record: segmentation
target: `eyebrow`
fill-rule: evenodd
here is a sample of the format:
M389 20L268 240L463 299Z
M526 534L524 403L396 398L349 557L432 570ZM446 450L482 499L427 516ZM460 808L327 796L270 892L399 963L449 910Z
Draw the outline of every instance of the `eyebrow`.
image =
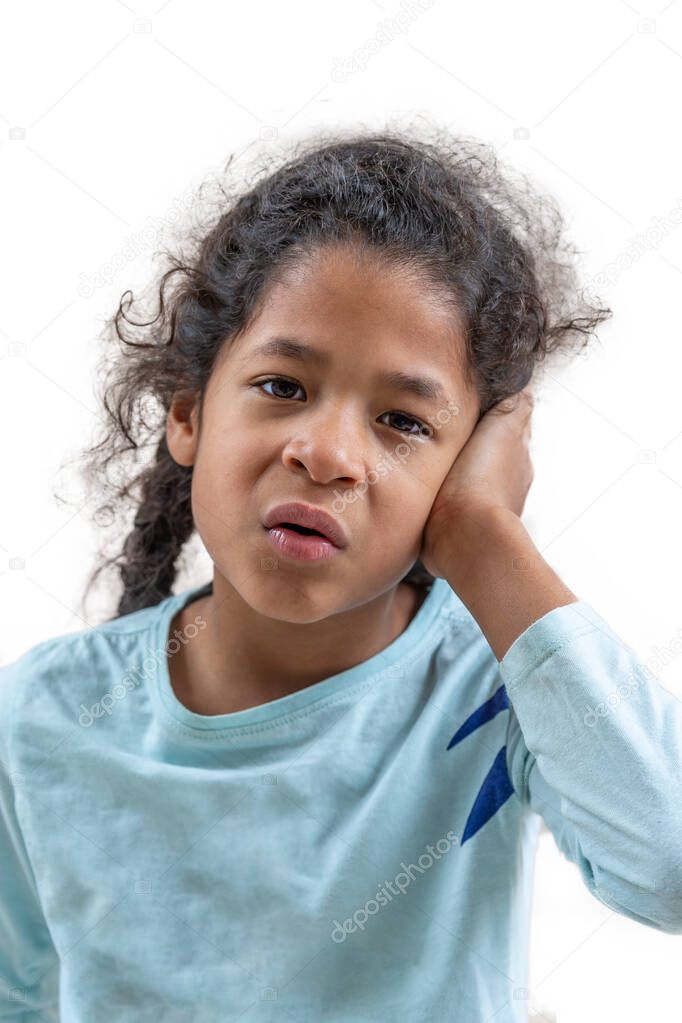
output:
M264 342L252 351L250 356L270 357L279 356L319 366L328 366L331 357L320 350L301 342L286 338L276 337ZM391 371L380 375L380 382L396 390L429 400L445 402L446 394L442 385L434 377L410 374L400 371Z

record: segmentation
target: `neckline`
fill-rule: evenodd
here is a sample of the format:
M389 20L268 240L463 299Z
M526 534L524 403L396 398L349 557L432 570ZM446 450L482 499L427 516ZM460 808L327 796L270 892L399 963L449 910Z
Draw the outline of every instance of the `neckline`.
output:
M170 625L176 613L193 601L212 592L212 581L165 598L158 606L154 632L157 666L152 683L154 695L166 719L187 734L213 739L220 735L229 736L232 741L237 734L246 735L265 726L271 728L286 724L293 715L306 714L326 705L343 691L372 684L390 672L408 653L412 658L429 636L434 625L447 622L449 616L441 614L441 609L453 592L445 579L436 577L424 600L405 630L386 647L365 661L295 692L265 703L230 713L215 715L203 715L192 711L179 700L172 687L168 666L167 647L171 640Z

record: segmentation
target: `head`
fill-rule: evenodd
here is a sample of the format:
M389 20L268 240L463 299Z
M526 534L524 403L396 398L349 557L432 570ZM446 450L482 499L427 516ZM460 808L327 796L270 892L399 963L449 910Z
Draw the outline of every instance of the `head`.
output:
M451 300L407 268L357 241L320 245L279 267L262 292L258 309L247 325L221 348L204 393L175 395L168 414L166 442L172 460L192 469L192 519L216 567L252 607L269 616L305 623L360 604L396 585L417 561L423 528L438 489L479 416L479 397L468 373L462 329ZM276 557L263 523L270 508L294 500L329 510L345 531L347 544L333 559L312 563Z
M500 172L495 155L480 143L451 138L425 142L399 135L360 135L299 145L296 154L223 205L214 221L196 236L191 257L174 257L159 283L158 315L143 323L129 318L128 292L111 323L124 347L108 378L103 402L113 426L91 453L90 467L104 479L110 461L152 447L154 457L114 491L113 499L135 501L135 517L120 554L98 567L115 563L123 583L118 615L155 603L170 593L182 547L196 529L218 570L252 607L269 616L309 622L370 600L402 580L429 581L418 557L423 529L438 489L481 416L496 403L522 389L549 352L585 341L610 311L586 305L580 298L556 206ZM301 563L275 557L262 522L275 503L300 500L331 512L345 530L349 544L327 562ZM290 343L267 352L261 349L275 338Z

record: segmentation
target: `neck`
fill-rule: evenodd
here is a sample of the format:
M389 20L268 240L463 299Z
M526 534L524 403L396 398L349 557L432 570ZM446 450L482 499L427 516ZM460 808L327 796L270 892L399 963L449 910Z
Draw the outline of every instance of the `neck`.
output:
M299 624L266 617L254 611L231 585L215 573L212 593L189 604L174 617L170 631L180 631L200 613L207 625L188 643L184 644L169 658L169 671L173 688L180 702L196 713L210 715L230 713L277 699L355 666L380 652L402 633L414 616L426 594L403 582L371 601L313 623Z

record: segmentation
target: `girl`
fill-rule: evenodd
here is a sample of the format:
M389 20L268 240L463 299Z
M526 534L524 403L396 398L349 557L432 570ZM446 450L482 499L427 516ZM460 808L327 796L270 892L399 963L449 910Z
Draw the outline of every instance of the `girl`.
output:
M610 909L668 933L682 933L682 715L675 699L653 680L595 610L568 589L539 554L520 519L532 475L528 451L533 373L546 354L586 340L611 311L586 304L578 290L558 211L525 182L502 174L491 149L463 138L357 133L308 143L238 196L225 195L212 223L161 278L157 314L147 321L129 317L129 291L111 322L121 346L102 398L111 428L88 453L92 485L101 488L103 512L137 502L133 526L113 564L123 585L115 615L96 627L42 642L1 671L0 716L2 889L0 939L4 1020L125 1021L437 1021L519 1023L528 1019L527 946L535 841L542 818L593 894ZM179 555L195 530L214 562L211 581L172 594ZM615 708L608 697L628 687Z

